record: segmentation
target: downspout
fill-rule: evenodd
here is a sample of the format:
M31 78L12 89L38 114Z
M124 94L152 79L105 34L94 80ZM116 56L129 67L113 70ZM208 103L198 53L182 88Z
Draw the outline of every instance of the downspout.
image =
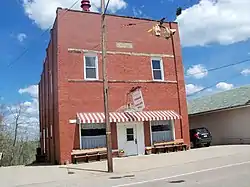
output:
M178 99L179 113L181 117L181 111L180 96L180 91L178 78L180 77L178 77L177 66L176 55L175 51L175 47L174 42L173 35L171 35L171 39L173 51L174 58L175 70L176 74L177 86ZM182 140L183 138L183 127L182 125L183 123L181 118L180 122L181 138ZM170 22L169 25L170 29L172 29L172 26Z

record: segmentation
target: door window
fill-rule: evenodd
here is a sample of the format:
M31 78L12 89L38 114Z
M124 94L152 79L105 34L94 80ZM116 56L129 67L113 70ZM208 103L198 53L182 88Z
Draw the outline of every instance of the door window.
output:
M127 141L134 141L134 129L132 128L127 128L126 131L127 137Z

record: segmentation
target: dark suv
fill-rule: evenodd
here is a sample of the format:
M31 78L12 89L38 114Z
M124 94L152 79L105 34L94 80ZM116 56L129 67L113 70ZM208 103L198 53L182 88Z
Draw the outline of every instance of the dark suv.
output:
M202 145L204 145L208 147L211 145L212 137L211 133L204 127L202 127L198 128L190 129L190 139L191 147L195 147L193 148L200 147Z

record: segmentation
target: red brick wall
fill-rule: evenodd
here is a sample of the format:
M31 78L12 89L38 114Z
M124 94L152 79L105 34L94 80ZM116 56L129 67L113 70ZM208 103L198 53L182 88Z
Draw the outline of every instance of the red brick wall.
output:
M41 93L40 109L41 117L40 117L42 128L48 128L48 138L46 138L46 152L48 161L52 163L56 163L60 162L60 148L59 143L60 145L59 133L58 110L58 83L57 85L58 80L57 75L58 77L57 68L58 67L57 60L57 29L53 29L51 32L51 40L46 51L47 56L44 65L44 69L41 80L41 85L43 85ZM55 21L55 28L57 23ZM50 128L52 124L52 129Z
M42 144L42 135L41 137L42 133L42 97L41 99L42 95L42 92L41 83L42 85L41 80L38 85L38 93L39 107L39 126L40 130L38 131L40 132L39 137L40 145L41 149L43 145Z
M186 144L190 145L189 130L188 114L186 97L185 84L184 74L184 70L182 62L181 46L179 38L179 33L178 26L175 24L171 23L169 28L173 28L177 30L176 34L173 36L174 46L173 50L175 54L175 62L176 74L176 78L178 81L178 88L179 108L179 113L181 114L182 118L182 120L180 120L180 123L179 128L181 129L176 129L176 134L179 135L177 138L179 137L184 139L185 143L188 143Z
M79 148L79 130L77 125L69 124L69 119L75 119L77 112L103 112L102 82L84 82L83 68L83 53L69 53L68 48L95 50L100 51L100 15L91 13L82 13L74 11L69 11L64 15L65 10L58 10L58 16L52 34L52 47L53 53L49 55L49 63L51 58L53 59L53 83L54 111L52 120L55 130L55 139L56 159L61 163L70 159L70 153L72 149ZM182 116L182 120L177 120L175 124L176 134L176 138L182 138L182 133L186 144L189 140L185 88L180 45L178 32L174 37L175 51L175 58L171 57L163 57L165 80L172 82L150 83L109 83L109 106L111 111L114 111L126 103L126 93L134 86L141 85L146 106L146 110L166 110L170 109L179 112ZM115 51L173 55L172 41L154 37L147 32L155 23L150 21L112 16L107 16L108 35L107 36L107 47L108 51ZM107 54L107 71L109 80L152 80L151 64L150 57L146 54L139 56L127 55ZM116 48L115 42L123 42L125 41L133 43L133 49L121 49ZM101 62L101 57L99 53L99 78L102 79ZM135 26L122 28L122 24L139 23ZM113 148L117 148L117 136L113 136ZM114 124L112 124L112 133L115 133L116 129ZM147 128L143 130L148 134L150 129ZM150 143L149 139L145 139L146 145ZM77 79L77 82L68 80ZM175 23L170 26L177 27ZM183 128L183 133L180 132Z

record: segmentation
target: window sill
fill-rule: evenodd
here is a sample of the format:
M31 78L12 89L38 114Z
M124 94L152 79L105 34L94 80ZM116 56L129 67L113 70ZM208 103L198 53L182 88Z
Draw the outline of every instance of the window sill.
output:
M164 80L108 80L109 83L157 83L161 84L160 83L164 84L169 83L176 84L177 82L178 81ZM104 81L99 79L97 80L93 80L77 79L68 79L68 82L94 82L101 83Z
M102 80L98 79L68 79L68 82L104 82Z

